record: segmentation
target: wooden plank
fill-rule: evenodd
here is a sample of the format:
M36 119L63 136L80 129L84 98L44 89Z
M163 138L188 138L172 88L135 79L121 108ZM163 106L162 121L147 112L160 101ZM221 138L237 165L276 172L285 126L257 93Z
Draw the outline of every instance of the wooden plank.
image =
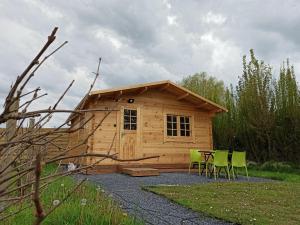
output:
M136 94L140 95L146 92L149 88L148 87L144 87Z
M118 91L114 98L117 102L121 97L123 95L123 91L121 90L119 91Z
M122 173L132 176L140 177L143 176L157 176L159 175L159 171L158 169L148 168L122 168Z
M181 100L189 96L189 93L186 93L182 95L177 98L177 100Z

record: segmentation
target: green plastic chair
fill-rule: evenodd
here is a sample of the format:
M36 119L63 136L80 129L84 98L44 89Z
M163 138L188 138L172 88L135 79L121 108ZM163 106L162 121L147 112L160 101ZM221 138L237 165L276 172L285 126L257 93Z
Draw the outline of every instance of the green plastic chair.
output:
M218 167L223 168L226 170L228 179L230 180L230 176L228 162L228 151L226 150L216 150L214 154L213 165L214 175L215 181L216 179L216 171Z
M190 174L190 170L193 164L196 163L198 164L199 175L201 174L200 169L201 171L201 165L205 165L205 162L202 161L202 156L200 152L199 151L198 153L199 149L190 149L190 159L189 172Z
M246 157L246 152L244 151L233 151L232 156L231 162L231 166L233 177L234 179L235 177L234 170L235 166L237 168L242 168L244 167L246 171L247 179L249 180L247 168ZM236 176L238 171L239 170L236 170Z

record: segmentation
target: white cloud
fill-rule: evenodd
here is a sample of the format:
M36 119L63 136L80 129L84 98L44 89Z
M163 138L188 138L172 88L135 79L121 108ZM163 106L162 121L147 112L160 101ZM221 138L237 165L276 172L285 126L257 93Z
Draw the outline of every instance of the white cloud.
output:
M68 108L74 107L84 94L93 78L92 72L96 70L98 57L103 57L100 69L100 78L97 82L95 88L107 88L130 84L168 79L175 81L181 80L184 76L204 71L228 83L236 83L237 77L242 71L242 55L247 54L252 47L259 58L276 67L290 55L290 64L294 64L297 78L300 82L300 32L298 28L300 24L300 3L288 0L284 3L258 0L239 2L227 0L221 1L171 1L167 0L139 1L108 1L104 0L92 1L73 0L72 2L59 0L47 1L28 0L24 1L12 0L1 0L0 29L3 31L0 36L0 78L1 82L0 93L2 103L9 86L26 66L41 47L54 26L59 26L56 40L51 49L66 40L70 42L49 60L45 64L39 71L31 82L29 88L40 86L49 94L41 105L46 106L51 105L72 79L76 80L74 85L62 106Z
M178 25L177 20L176 22L177 17L175 16L167 16L167 20L169 25Z
M103 39L105 42L106 40L110 42L110 43L114 48L118 50L119 49L123 46L122 42L111 32L107 30L103 29L99 28L101 29L97 29L95 33L96 38L101 39Z
M163 0L163 4L169 9L173 8L172 7L171 3L167 0Z
M206 14L206 15L202 17L202 21L205 23L210 24L212 23L217 25L221 25L225 23L226 21L226 17L220 14L216 14L210 11Z
M25 0L25 2L29 4L33 7L35 7L43 13L43 15L44 15L51 19L60 19L64 16L63 15L57 8L47 5L40 1L36 0Z

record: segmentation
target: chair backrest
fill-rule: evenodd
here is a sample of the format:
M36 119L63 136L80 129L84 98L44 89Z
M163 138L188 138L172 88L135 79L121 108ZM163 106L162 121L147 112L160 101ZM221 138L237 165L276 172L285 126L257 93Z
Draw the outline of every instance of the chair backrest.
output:
M199 149L190 149L190 161L193 162L201 162L201 153L197 151L199 151Z
M244 150L243 152L237 151L233 151L232 156L232 166L237 167L245 167L246 165L246 153Z
M213 162L215 166L228 166L228 150L216 150L214 154L214 157Z

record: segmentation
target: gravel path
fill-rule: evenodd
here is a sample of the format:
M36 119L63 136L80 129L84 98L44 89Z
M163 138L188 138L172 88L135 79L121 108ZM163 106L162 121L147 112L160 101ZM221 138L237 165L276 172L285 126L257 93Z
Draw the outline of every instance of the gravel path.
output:
M87 176L89 180L98 184L118 202L125 211L132 215L142 219L146 224L157 225L180 225L187 224L191 225L202 224L210 225L214 224L223 225L231 224L227 222L213 218L208 217L200 213L195 212L191 210L172 202L164 197L142 190L142 186L147 186L164 184L168 185L185 184L190 184L214 182L214 179L208 179L204 176L192 175L185 173L161 173L160 176L146 177L131 177L127 175L119 174L83 175L77 175L79 179ZM251 178L252 181L261 181L265 179ZM247 179L241 177L238 181L243 181ZM222 181L227 182L224 178Z

